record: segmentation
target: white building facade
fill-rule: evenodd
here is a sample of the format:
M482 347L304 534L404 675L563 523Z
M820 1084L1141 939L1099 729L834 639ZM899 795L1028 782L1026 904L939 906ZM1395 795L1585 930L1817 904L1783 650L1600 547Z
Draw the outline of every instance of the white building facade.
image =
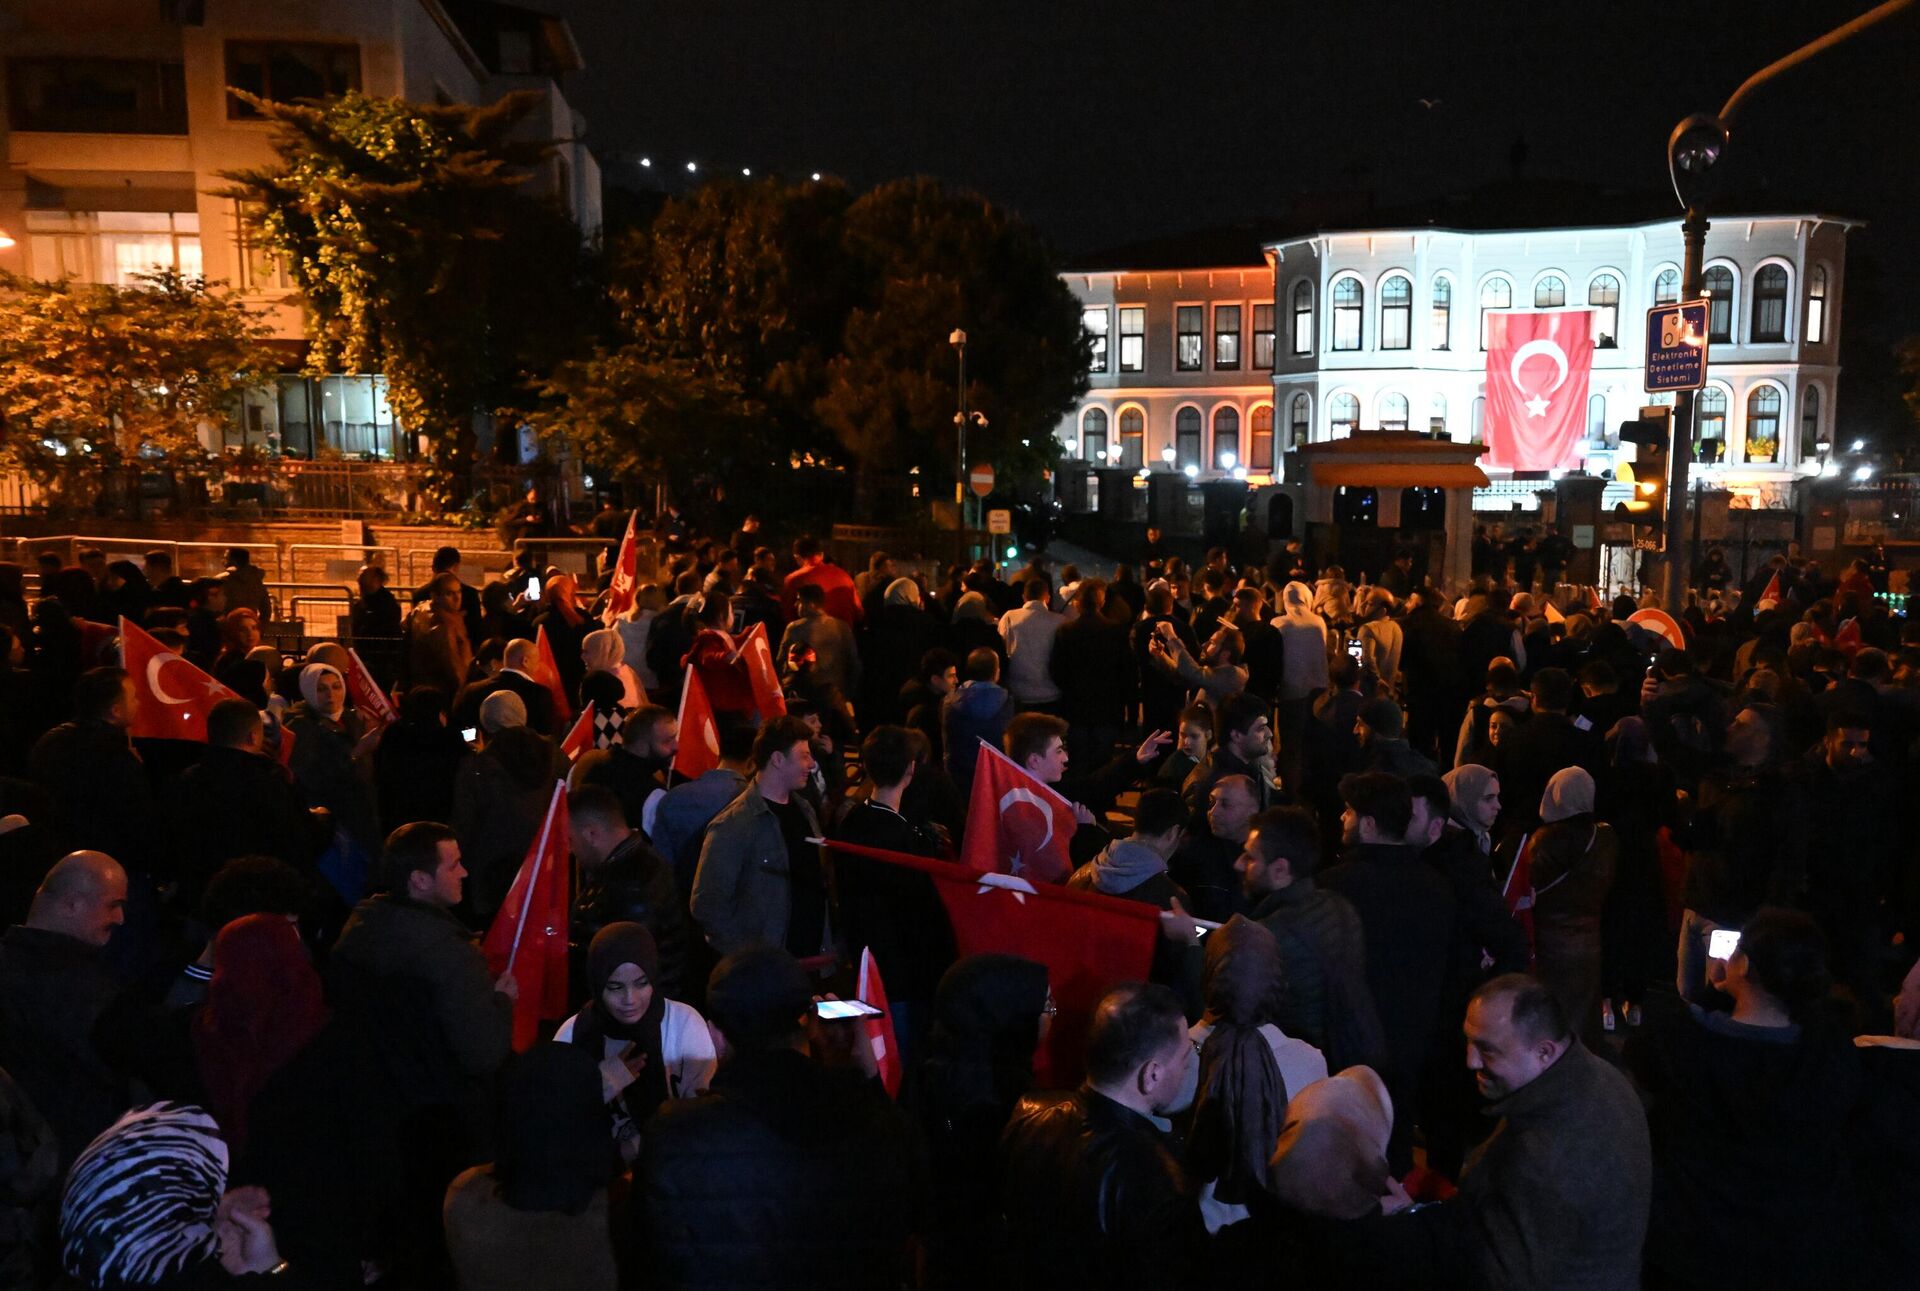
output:
M1156 467L1168 446L1204 479L1240 469L1256 484L1277 477L1289 448L1371 430L1423 430L1464 442L1484 439L1486 317L1499 310L1592 309L1594 343L1585 437L1562 467L1609 475L1619 455L1618 427L1648 404L1673 401L1643 392L1645 311L1679 298L1682 246L1677 219L1625 226L1475 232L1425 228L1327 232L1266 243L1266 265L1226 269L1064 275L1086 304L1090 332L1109 327L1108 365L1059 435L1068 448L1093 462L1103 421L1111 437L1130 408L1144 415L1143 464ZM1717 217L1708 235L1703 280L1711 299L1708 385L1698 397L1695 438L1701 477L1758 505L1785 504L1788 484L1818 470L1822 453L1833 445L1847 220L1815 214ZM1254 318L1251 277L1270 278L1273 297L1260 347L1270 347L1270 389L1254 388L1265 369L1216 365L1219 307L1245 300L1240 319ZM1231 463L1214 446L1221 411L1243 429ZM1196 420L1207 432L1207 451L1195 457L1179 438ZM1145 356L1138 368L1122 366L1118 347L1130 343ZM1191 341L1196 308L1205 324L1197 369ZM1253 330L1244 323L1243 358L1252 358ZM1137 340L1122 329L1145 325Z

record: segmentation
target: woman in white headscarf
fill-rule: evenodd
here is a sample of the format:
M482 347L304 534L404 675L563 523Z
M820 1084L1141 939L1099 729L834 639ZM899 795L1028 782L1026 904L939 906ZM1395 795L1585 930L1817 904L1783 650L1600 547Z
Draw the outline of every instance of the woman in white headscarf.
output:
M1558 771L1548 782L1540 804L1541 825L1531 840L1531 875L1533 884L1536 974L1561 1003L1566 1018L1588 1039L1598 1038L1602 967L1601 916L1617 865L1617 839L1611 827L1594 816L1596 785L1590 774L1577 766Z
M343 675L331 664L316 662L304 666L298 679L302 700L291 709L284 725L295 741L287 765L310 805L329 809L336 828L341 829L369 856L377 854L383 842L370 778L356 762L367 732L362 715L346 707L347 689Z
M630 711L648 703L645 690L635 670L625 662L625 643L622 634L613 628L590 631L583 640L582 657L587 676L603 671L619 679L622 688L621 707Z
M1281 593L1282 614L1271 621L1282 637L1282 673L1279 700L1279 755L1283 784L1296 792L1300 783L1300 755L1314 696L1329 686L1327 622L1311 608L1314 597L1313 589L1300 580L1287 583Z

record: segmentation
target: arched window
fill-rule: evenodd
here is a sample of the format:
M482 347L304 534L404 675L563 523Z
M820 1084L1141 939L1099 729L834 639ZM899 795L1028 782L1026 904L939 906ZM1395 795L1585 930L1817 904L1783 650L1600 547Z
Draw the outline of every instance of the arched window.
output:
M1331 437L1337 439L1348 437L1359 427L1359 403L1357 397L1349 393L1340 393L1330 397L1327 404Z
M1814 461L1818 458L1823 439L1820 426L1820 392L1818 386L1809 386L1803 391L1800 439L1800 459L1802 463Z
M1812 345L1824 342L1826 304L1828 276L1824 266L1816 266L1810 271L1805 340Z
M1088 462L1104 462L1107 448L1109 422L1107 413L1098 407L1087 410L1082 423L1081 457Z
M1587 424L1587 440L1593 444L1603 444L1607 442L1608 431L1606 417L1606 401L1604 395L1594 394L1589 397Z
M1489 320L1492 312L1510 309L1512 305L1512 285L1506 278L1489 278L1480 288L1480 310L1481 314L1480 347L1483 352L1488 348L1489 330Z
M1483 443L1485 439L1485 420L1486 398L1478 395L1473 402L1470 435L1470 442Z
M1617 348L1620 283L1612 274L1599 274L1588 284L1587 303L1593 310L1594 343L1596 348Z
M1268 404L1261 404L1253 408L1249 415L1249 444L1246 465L1251 472L1270 472L1274 466L1274 408Z
M1730 343L1732 339L1734 280L1731 270L1724 266L1713 266L1706 270L1702 279L1703 289L1711 299L1709 322L1709 343Z
M1235 407L1224 406L1215 410L1213 417L1213 438L1212 467L1224 471L1230 471L1243 462L1240 451L1240 413Z
M1429 431L1436 436L1444 436L1447 432L1448 403L1445 395L1436 393L1431 397Z
M1385 431L1406 431L1409 427L1409 402L1406 396L1398 393L1388 393L1381 398L1379 408L1379 429Z
M1332 325L1332 349L1336 351L1354 351L1361 348L1364 306L1364 289L1359 279L1349 276L1341 279L1334 284L1332 295L1333 314Z
M1439 277L1433 281L1430 321L1431 342L1432 348L1438 351L1450 350L1450 318L1452 291L1451 279Z
M1134 470L1140 469L1144 460L1144 432L1145 422L1143 410L1136 408L1127 408L1120 412L1118 421L1121 450L1121 465Z
M1782 401L1779 389L1770 385L1762 385L1751 390L1747 403L1746 417L1745 460L1750 463L1773 463L1779 458L1779 437Z
M1202 468L1202 416L1197 408L1185 407L1177 411L1175 429L1176 466L1182 470L1190 466Z
M1410 348L1411 312L1411 282L1404 276L1396 275L1386 279L1381 288L1380 306L1381 311L1379 345L1382 350L1404 350Z
M1301 281L1296 284L1292 294L1292 315L1293 355L1307 355L1313 352L1314 320L1313 288L1309 282Z
M1656 277L1653 289L1653 305L1658 306L1678 303L1680 287L1680 275L1676 269L1668 268L1661 271Z
M1723 389L1712 385L1702 388L1697 397L1695 415L1695 454L1702 462L1719 462L1724 451L1726 438L1727 396Z
M1754 277L1752 295L1751 342L1784 342L1789 290L1789 277L1786 269L1777 263L1760 266Z
M1289 450L1300 447L1311 441L1311 396L1304 392L1297 392L1290 401L1289 426L1286 446Z
M1548 274L1537 281L1534 293L1534 304L1536 308L1554 308L1563 307L1566 302L1566 285L1564 280L1556 275Z

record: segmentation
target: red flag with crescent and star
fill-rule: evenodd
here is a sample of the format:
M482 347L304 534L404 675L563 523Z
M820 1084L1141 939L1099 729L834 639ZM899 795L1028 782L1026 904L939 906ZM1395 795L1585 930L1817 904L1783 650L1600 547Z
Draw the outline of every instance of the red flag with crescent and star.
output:
M215 703L240 696L165 646L144 630L123 617L119 621L123 664L139 697L129 734L133 737L207 742L207 716Z
M717 721L699 670L689 663L686 672L678 718L678 746L672 769L684 779L695 779L718 766L720 749Z
M879 969L869 947L862 950L857 977L856 998L881 1009L882 1016L864 1019L861 1025L873 1053L877 1072L889 1096L897 1098L903 1078L903 1068L892 1017L887 1011L888 1001Z
M1063 883L1073 869L1069 846L1077 824L1071 803L983 740L979 743L961 861L975 871L996 871L1025 877L1037 883Z
M390 698L381 690L355 648L349 647L349 668L345 680L355 709L365 717L385 725L398 721L399 715Z
M763 722L777 716L784 716L787 710L777 668L774 661L765 623L755 623L741 641L734 658L745 663L758 720Z
M541 827L481 944L491 973L497 976L511 970L519 987L513 1010L513 1050L523 1053L537 1041L540 1022L558 1022L569 1013L568 982L569 913L572 889L570 867L570 828L564 781L557 782Z
M1576 446L1585 434L1592 353L1592 310L1558 310L1545 312L1492 312L1489 316L1485 381L1487 397L1486 437L1488 465L1527 472L1576 467Z
M610 628L618 617L633 608L637 588L637 552L636 529L637 512L632 512L611 573L608 598L602 612L602 624Z
M545 628L542 624L536 632L537 660L535 679L547 688L553 700L556 723L564 723L572 719L573 711Z
M954 863L827 840L827 848L911 868L931 876L950 923L958 956L1004 952L1045 964L1057 1014L1035 1066L1042 1087L1063 1088L1076 1084L1082 1074L1086 1038L1092 1012L1102 995L1118 983L1146 980L1160 933L1159 910L1151 905L1053 884L1036 884L1006 873L976 873Z

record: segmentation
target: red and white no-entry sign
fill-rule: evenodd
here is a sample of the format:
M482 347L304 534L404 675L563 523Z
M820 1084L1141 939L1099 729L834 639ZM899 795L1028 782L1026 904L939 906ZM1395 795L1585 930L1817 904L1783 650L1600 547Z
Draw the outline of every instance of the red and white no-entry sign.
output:
M972 491L977 497L985 499L993 490L995 483L995 472L991 463L982 463L972 467L969 473L969 483Z

